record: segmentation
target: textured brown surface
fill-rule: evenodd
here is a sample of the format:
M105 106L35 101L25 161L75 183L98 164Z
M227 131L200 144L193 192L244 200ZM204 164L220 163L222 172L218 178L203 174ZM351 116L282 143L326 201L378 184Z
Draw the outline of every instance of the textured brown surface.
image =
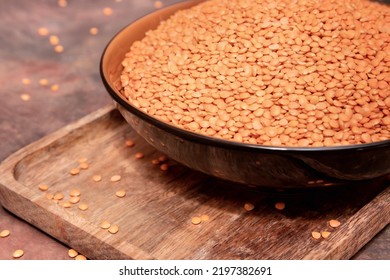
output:
M60 8L55 1L25 1L1 0L0 5L0 55L1 59L0 68L1 101L0 112L0 161L26 145L111 102L101 83L98 70L100 56L108 40L121 28L133 20L155 9L151 0L147 1L126 0L120 1L97 0L93 1L69 1L67 8ZM20 248L25 250L24 259L69 259L66 253L69 248L1 208L0 209L0 230L8 229L12 232L9 237L0 239L0 259L11 259L13 250ZM352 258L361 259L390 259L390 227L388 226L358 253ZM37 35L38 27L47 27L51 33L58 36L65 52L59 54L55 53L47 38ZM41 87L38 82L42 77L48 79L50 84L57 83L60 87L57 92L50 91L49 87ZM104 7L111 7L114 13L110 16L104 16L102 11ZM94 36L89 34L90 27L99 27L99 34ZM28 101L22 101L19 96L27 92L32 98ZM23 85L21 80L28 77L31 81L31 85ZM162 1L166 4L180 1Z

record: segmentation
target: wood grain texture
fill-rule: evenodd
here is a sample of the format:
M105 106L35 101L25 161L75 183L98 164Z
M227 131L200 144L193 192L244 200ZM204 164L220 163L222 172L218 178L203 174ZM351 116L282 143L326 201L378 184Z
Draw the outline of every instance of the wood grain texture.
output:
M219 180L190 170L172 161L168 172L163 172L150 162L162 155L137 136L112 106L108 106L24 148L6 160L0 167L0 171L3 175L0 181L0 200L7 209L64 243L92 259L349 259L390 221L390 183L381 179L368 185L357 185L340 188L304 191L270 192ZM81 189L81 203L87 203L89 208L82 212L76 205L66 208L46 198L44 193L37 188L41 184L48 184L50 193L62 192L68 200L71 188ZM78 166L77 160L82 157L88 160L89 168L74 176L69 174L69 170ZM98 226L104 219L120 227L118 234L111 234ZM332 231L328 239L315 240L311 238L311 231ZM210 220L197 225L191 224L191 217L209 215ZM337 229L330 228L327 223L330 219L338 219L343 224ZM286 209L277 211L273 205L280 200L286 203ZM123 177L120 182L111 182L109 177L117 173ZM243 207L248 202L255 204L254 211L247 212ZM137 145L131 148L125 145L125 139L133 139ZM102 174L102 181L95 183L92 179L93 174ZM115 192L122 189L128 194L123 198L116 197ZM133 156L140 151L146 156L139 160Z

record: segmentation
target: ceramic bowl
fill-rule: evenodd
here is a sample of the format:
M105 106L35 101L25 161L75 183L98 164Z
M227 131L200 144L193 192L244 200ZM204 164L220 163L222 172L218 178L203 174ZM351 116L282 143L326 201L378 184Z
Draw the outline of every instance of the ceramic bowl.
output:
M101 57L100 66L101 78L106 89L116 104L119 111L136 132L158 150L180 163L193 169L222 179L249 185L282 189L291 188L319 187L341 185L375 179L390 174L390 140L367 144L313 148L313 147L302 148L253 145L223 140L198 134L184 130L158 120L151 116L146 114L130 104L120 93L120 76L122 69L121 62L133 42L142 38L147 30L156 28L160 21L166 19L176 11L188 8L201 1L189 1L170 6L147 15L131 23L118 32L107 45Z

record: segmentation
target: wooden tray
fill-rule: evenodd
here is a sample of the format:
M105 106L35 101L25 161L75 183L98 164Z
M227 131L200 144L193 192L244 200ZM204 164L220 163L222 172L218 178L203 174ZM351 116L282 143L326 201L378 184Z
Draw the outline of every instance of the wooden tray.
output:
M72 124L24 148L8 158L0 165L0 201L4 207L18 216L91 259L348 259L390 222L390 189L388 181L382 180L365 184L333 189L314 189L303 191L270 192L222 181L191 170L179 164L169 161L170 169L164 172L150 162L160 156L158 152L135 134L112 105L99 110ZM77 187L81 192L81 201L70 208L64 208L61 204L69 199L69 191ZM79 175L70 175L69 170L79 166L78 159L86 157L89 169L81 169ZM99 226L104 219L119 226L119 232L112 234ZM331 236L317 240L311 237L311 231L331 231ZM47 193L53 194L62 192L66 197L57 203L46 197ZM197 225L190 223L193 216L208 215L210 219ZM328 225L329 219L338 219L342 224L335 230ZM283 211L275 209L274 204L279 201L285 202L286 207ZM248 201L256 206L253 211L246 211L243 207ZM111 182L109 178L117 173L123 178L118 182ZM118 198L115 194L120 188L126 191L126 197ZM126 139L132 139L137 144L130 148L125 145ZM102 179L99 183L91 180L94 174L102 175ZM37 188L41 184L47 184L49 188L45 193ZM88 204L89 208L83 211L77 207L82 203ZM145 155L141 160L134 157L139 151Z

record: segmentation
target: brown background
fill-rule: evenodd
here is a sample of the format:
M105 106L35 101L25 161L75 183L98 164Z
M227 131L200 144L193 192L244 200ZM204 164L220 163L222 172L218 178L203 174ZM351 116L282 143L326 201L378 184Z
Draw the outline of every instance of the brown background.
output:
M110 103L111 99L103 88L99 74L99 61L105 46L115 33L132 21L154 10L154 0L121 0L67 1L67 7L60 7L55 0L38 1L0 0L0 95L1 99L0 112L0 157L1 161L14 152L32 142ZM69 259L67 252L68 248L44 233L21 220L0 207L0 231L7 228L12 232L8 238L0 238L0 259L13 259L9 252L22 247L27 252L23 259ZM353 259L390 259L390 227L388 226L357 254ZM64 48L63 53L56 53L49 42L49 38L38 35L37 31L38 27L47 27L52 35L58 36ZM46 87L39 85L39 79L46 78L50 83ZM88 30L92 27L97 27L100 32L96 35L91 35ZM112 15L104 15L103 10L106 6L112 9ZM59 84L59 91L49 90L52 84ZM21 99L21 94L28 94L31 100L25 101ZM29 78L31 82L28 86L22 83L23 78ZM166 0L162 4L167 5L180 1Z

